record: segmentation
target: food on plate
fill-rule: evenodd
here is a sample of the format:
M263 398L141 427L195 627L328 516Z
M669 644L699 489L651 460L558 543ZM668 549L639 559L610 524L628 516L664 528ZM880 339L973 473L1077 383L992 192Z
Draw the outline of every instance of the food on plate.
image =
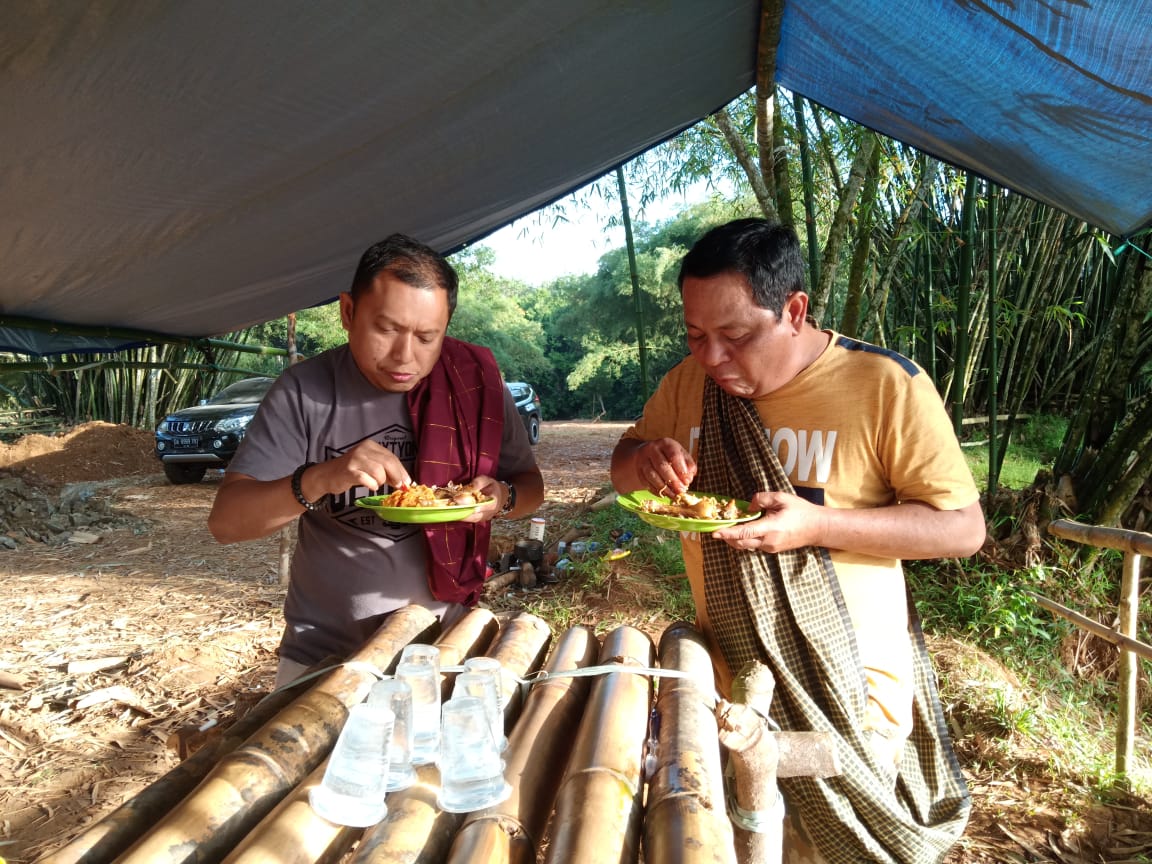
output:
M640 505L642 510L646 512L680 518L712 520L732 520L744 518L750 514L740 510L734 499L723 500L712 496L698 496L688 492L682 492L667 501L656 499L644 500Z
M491 499L472 486L450 483L445 486L430 486L416 484L396 489L388 495L381 498L377 503L380 507L444 507L483 504Z

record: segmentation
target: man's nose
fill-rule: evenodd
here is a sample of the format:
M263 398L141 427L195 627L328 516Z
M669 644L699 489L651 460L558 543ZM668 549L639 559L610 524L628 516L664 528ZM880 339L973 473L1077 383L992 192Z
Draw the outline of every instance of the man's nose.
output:
M414 335L402 333L396 336L393 341L390 353L395 360L401 362L406 362L410 360L414 357L413 345Z

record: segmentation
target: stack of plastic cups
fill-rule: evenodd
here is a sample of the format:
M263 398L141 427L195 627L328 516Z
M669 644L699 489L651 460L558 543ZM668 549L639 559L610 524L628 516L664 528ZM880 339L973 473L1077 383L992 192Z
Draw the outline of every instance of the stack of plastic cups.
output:
M397 791L408 788L415 780L415 773L412 764L413 737L412 696L411 687L406 681L394 678L386 678L375 683L367 698L368 705L382 704L390 708L394 716L393 730L389 750L387 791Z
M471 812L495 805L507 799L511 793L511 787L503 777L504 764L492 734L491 724L483 702L476 696L455 696L444 703L442 711L442 744L438 761L441 785L437 801L439 808L447 812L460 813Z
M356 827L370 827L381 821L387 813L385 802L389 763L389 749L395 717L387 705L362 703L353 706L335 744L320 784L310 790L309 799L312 808L325 819L335 824Z
M439 649L431 645L414 644L404 647L396 672L396 678L407 683L411 690L412 698L412 727L413 731L411 764L416 765L430 764L436 761L440 745L441 703Z

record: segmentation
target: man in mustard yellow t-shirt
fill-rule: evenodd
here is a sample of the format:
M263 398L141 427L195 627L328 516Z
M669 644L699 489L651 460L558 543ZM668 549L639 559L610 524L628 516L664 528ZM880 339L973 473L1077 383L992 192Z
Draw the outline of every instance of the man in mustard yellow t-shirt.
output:
M796 494L760 490L749 502L763 517L707 535L681 534L684 556L702 632L711 640L720 689L726 692L732 671L717 645L706 599L702 544L719 540L737 549L776 553L808 546L828 549L867 680L867 705L863 721L883 759L898 762L912 723L912 652L902 560L971 555L983 545L985 525L976 488L933 382L915 363L893 352L814 327L809 321L801 252L793 230L759 219L742 219L715 228L698 241L683 261L679 276L690 355L666 375L638 422L625 433L612 454L612 481L620 493L644 490L667 494L686 491L696 478L705 389L710 378L726 395L750 401ZM701 489L706 492L744 497L732 489Z

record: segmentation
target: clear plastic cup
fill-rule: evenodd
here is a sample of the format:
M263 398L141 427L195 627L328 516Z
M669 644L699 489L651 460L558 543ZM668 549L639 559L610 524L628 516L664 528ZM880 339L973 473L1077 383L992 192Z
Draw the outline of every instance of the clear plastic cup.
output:
M441 663L440 650L437 646L421 643L410 643L402 648L400 660L402 662L408 660L426 660L433 663L439 672Z
M490 722L482 700L473 696L455 696L444 703L442 711L442 740L438 763L441 785L437 801L439 808L447 812L462 813L471 812L495 805L507 799L512 792L503 775L504 765L492 734Z
M394 715L393 731L389 749L389 759L387 791L396 791L408 788L415 780L415 772L411 763L413 746L412 694L410 685L406 681L394 678L386 678L375 683L367 698L368 704L381 704L390 708Z
M498 687L500 710L504 711L516 690L518 683L512 673L505 669L497 658L485 656L478 656L465 659L463 665L466 672L482 672L494 675L496 679Z
M414 657L401 660L396 670L396 678L408 684L411 691L412 707L412 740L411 765L429 764L436 761L440 745L441 694L438 666L425 657Z
M391 709L385 705L361 703L352 707L330 755L321 783L310 790L309 799L312 808L325 819L335 824L356 827L370 827L381 821L388 812L385 804L390 746L394 719Z
M490 671L465 671L457 675L454 683L453 698L460 696L473 696L482 700L491 729L493 738L500 753L507 749L508 742L504 732L504 715L500 708L497 677Z

